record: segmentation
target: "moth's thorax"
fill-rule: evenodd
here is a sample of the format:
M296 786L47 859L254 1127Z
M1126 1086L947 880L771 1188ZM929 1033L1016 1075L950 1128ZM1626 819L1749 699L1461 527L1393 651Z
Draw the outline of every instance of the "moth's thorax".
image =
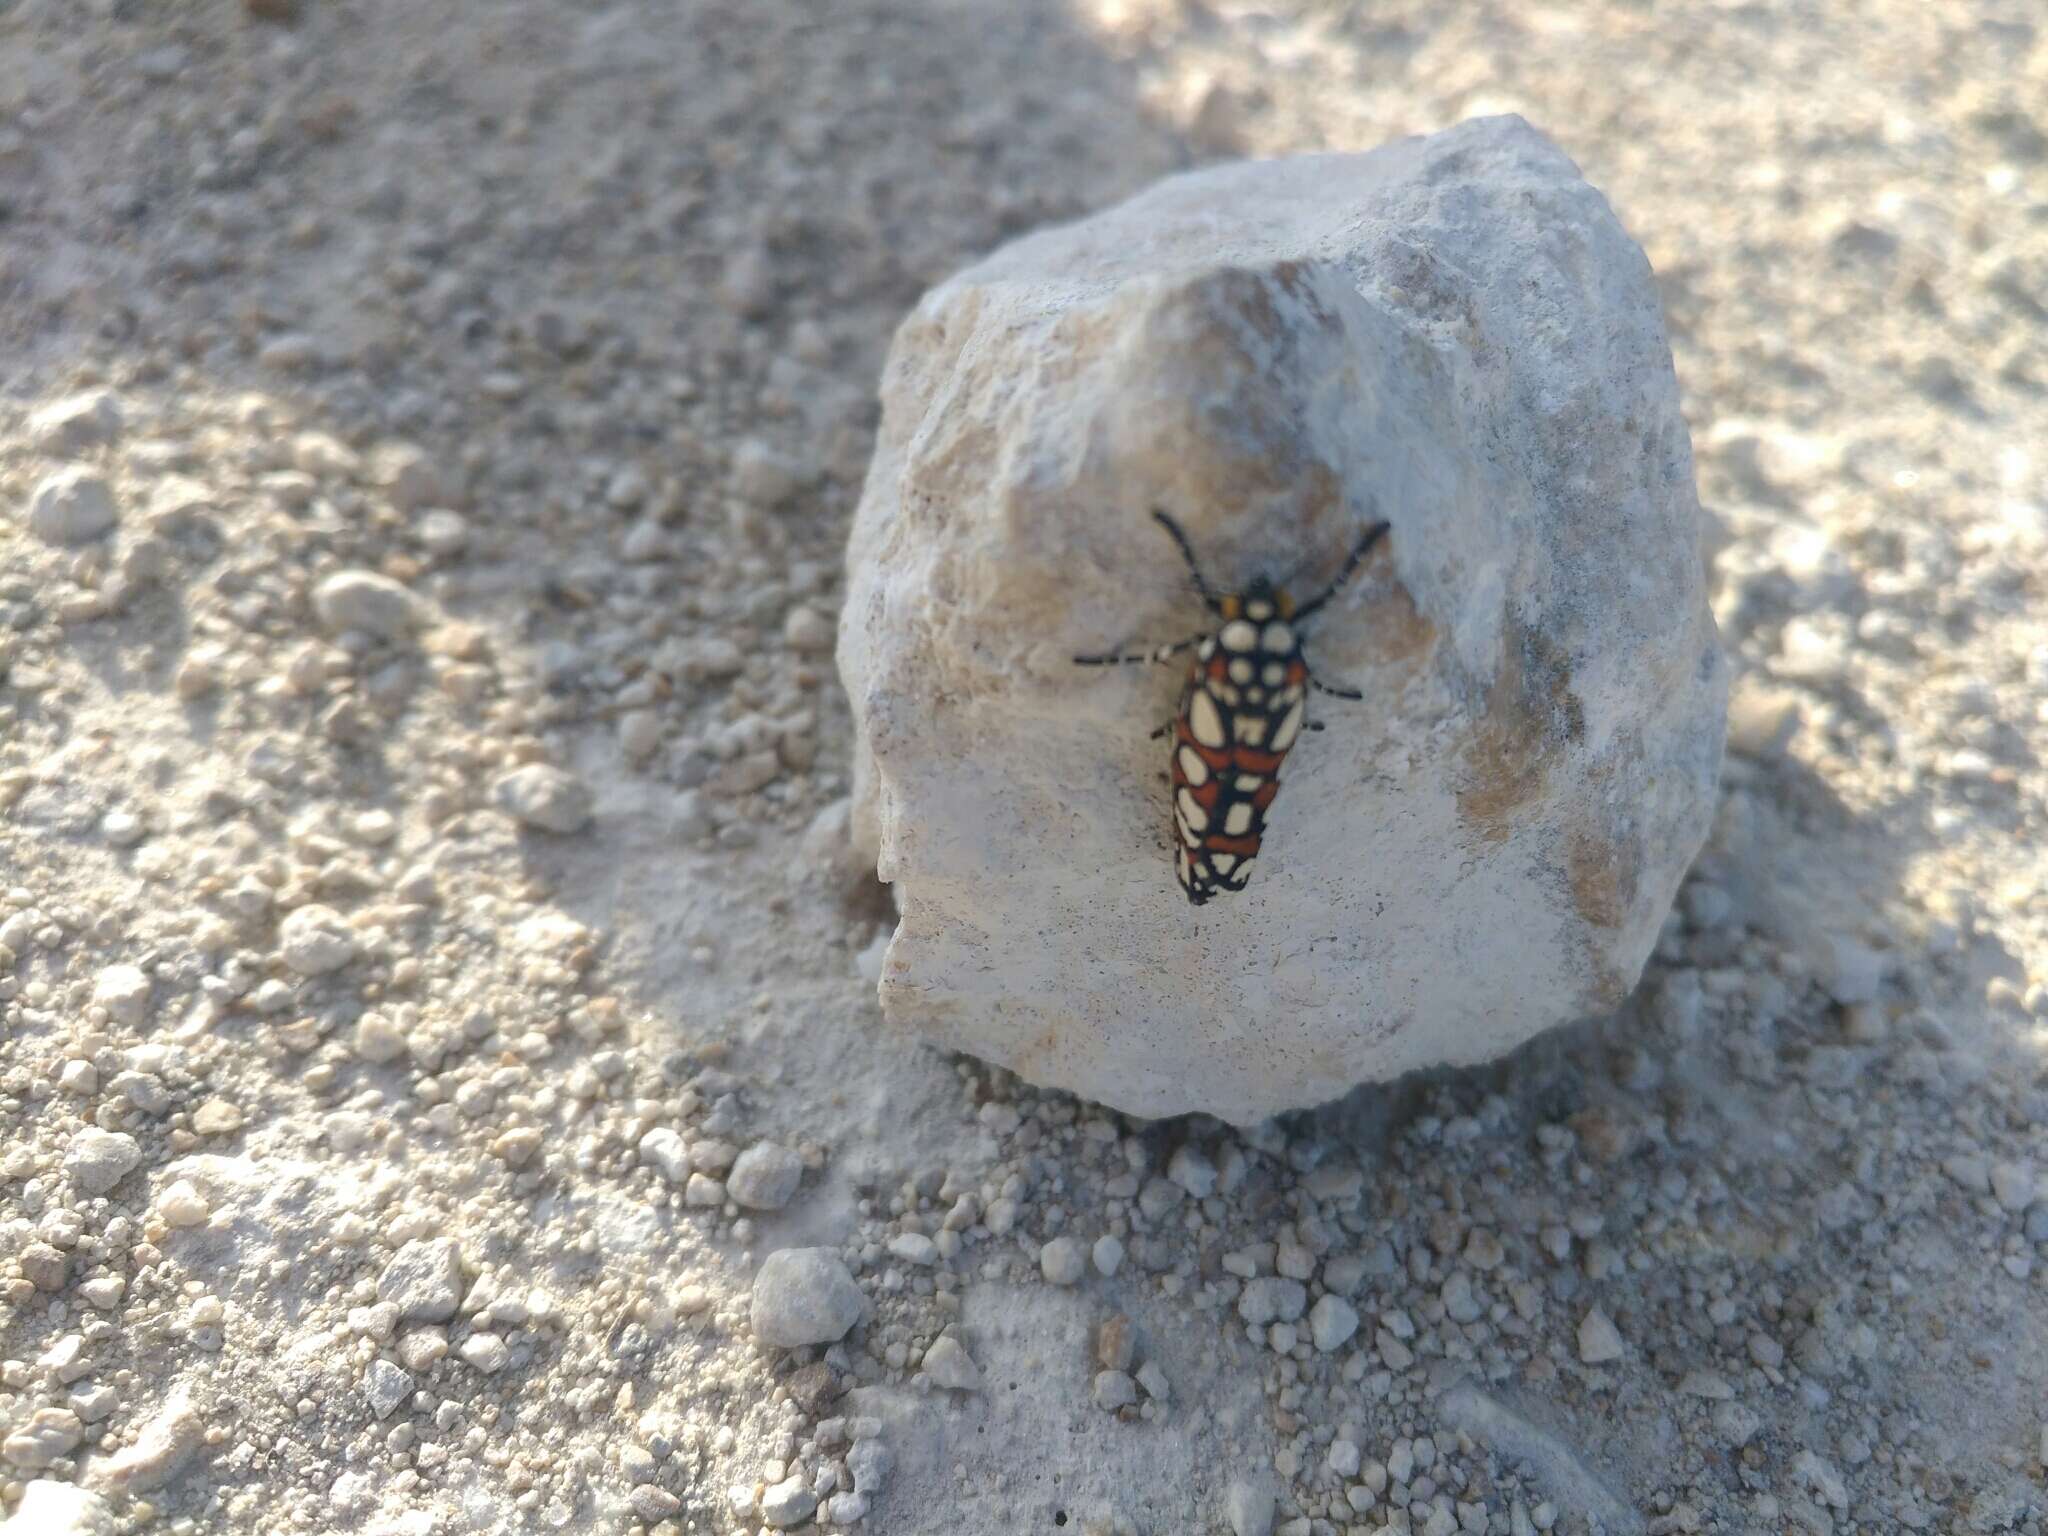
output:
M1295 605L1290 595L1262 579L1242 593L1222 596L1218 605L1225 620L1242 617L1261 623L1276 617L1285 621L1293 616Z

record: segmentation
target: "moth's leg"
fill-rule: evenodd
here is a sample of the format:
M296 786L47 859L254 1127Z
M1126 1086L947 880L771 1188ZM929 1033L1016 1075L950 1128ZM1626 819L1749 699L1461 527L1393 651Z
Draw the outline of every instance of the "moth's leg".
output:
M1206 637L1201 633L1183 640L1148 651L1132 653L1110 653L1095 655L1077 655L1073 659L1076 664L1089 666L1126 665L1149 663L1164 663L1199 644Z

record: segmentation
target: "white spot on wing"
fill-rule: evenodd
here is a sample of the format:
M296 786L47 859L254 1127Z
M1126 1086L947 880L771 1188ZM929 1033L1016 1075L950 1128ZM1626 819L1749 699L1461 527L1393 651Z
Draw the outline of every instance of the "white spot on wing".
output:
M1250 659L1239 657L1229 663L1229 675L1232 681L1241 685L1249 683L1254 675L1254 669Z
M1221 716L1213 700L1205 690L1196 690L1191 698L1188 714L1189 729L1198 743L1211 749L1222 748L1226 743L1226 736Z
M1218 875L1227 875L1238 863L1237 857L1229 854L1212 855L1211 864Z
M1223 830L1228 835L1235 836L1244 834L1251 826L1253 807L1247 802L1239 801L1231 805L1227 811Z
M1179 747L1177 755L1180 768L1187 782L1195 786L1200 786L1207 782L1210 776L1210 768L1193 749L1184 744Z
M1297 698L1282 718L1272 734L1272 750L1277 752L1288 750L1298 735L1303 722L1305 704Z
M1237 716L1234 722L1236 738L1246 745L1258 746L1264 741L1267 728L1267 719L1259 714L1245 713Z
M1252 650L1258 642L1258 630L1251 624L1241 619L1232 621L1224 626L1217 638L1224 649L1241 652Z
M1286 653L1291 651L1295 644L1295 635L1289 626L1280 622L1274 622L1266 626L1259 640L1264 650L1273 652Z
M1263 669L1262 680L1268 687L1277 688L1281 686L1285 679L1285 666L1281 663L1276 661L1267 663Z
M1196 802L1191 794L1186 788L1182 788L1177 794L1177 804L1180 815L1185 825L1197 831L1206 830L1209 823L1208 813Z

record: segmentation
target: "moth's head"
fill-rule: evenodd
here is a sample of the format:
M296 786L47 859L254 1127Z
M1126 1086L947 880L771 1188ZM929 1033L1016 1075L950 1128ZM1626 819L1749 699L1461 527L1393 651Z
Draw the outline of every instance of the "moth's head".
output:
M1244 617L1263 622L1272 618L1288 619L1293 616L1295 605L1290 595L1266 577L1260 575L1241 593L1223 597L1220 604L1225 619Z

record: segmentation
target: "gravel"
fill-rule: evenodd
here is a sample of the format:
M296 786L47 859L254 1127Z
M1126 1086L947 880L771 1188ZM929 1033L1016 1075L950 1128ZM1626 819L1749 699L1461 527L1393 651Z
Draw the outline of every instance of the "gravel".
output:
M1329 1353L1341 1348L1356 1333L1359 1326L1359 1314L1349 1303L1336 1296L1326 1294L1317 1301L1309 1314L1311 1338L1317 1351Z
M765 1345L787 1348L838 1341L858 1322L864 1309L863 1296L839 1256L824 1248L783 1249L769 1255L754 1278L752 1297L752 1328L755 1339Z
M46 454L65 455L82 453L115 440L120 435L124 416L119 397L108 389L92 389L61 397L30 412L26 426L30 441Z
M922 1363L922 1370L936 1385L958 1391L980 1391L982 1384L981 1374L964 1346L950 1336L942 1336L926 1350Z
M132 965L115 965L107 968L100 973L93 990L93 1004L104 1009L116 1023L132 1026L141 1024L146 1014L151 991L151 980L140 968Z
M800 1525L809 1520L817 1508L816 1495L797 1477L791 1477L767 1489L761 1499L762 1518L771 1528L784 1529Z
M1246 1323L1256 1327L1276 1322L1291 1322L1301 1317L1306 1307L1306 1289L1299 1281L1283 1278L1265 1277L1253 1280L1244 1286L1237 1303L1238 1314Z
M300 976L319 977L340 970L356 958L360 951L359 942L347 921L333 908L319 904L310 904L289 913L279 926L279 952L286 965Z
M680 1134L671 1127L656 1127L646 1132L639 1140L637 1150L642 1161L652 1164L670 1184L684 1184L690 1172L688 1148Z
M30 532L47 543L60 546L78 545L96 539L113 529L120 519L112 489L104 476L82 465L69 465L49 473L36 486L30 497L27 524Z
M1131 1376L1120 1370L1102 1370L1095 1375L1092 1391L1093 1401L1098 1408L1112 1412L1134 1404L1138 1397L1137 1384Z
M917 1266L932 1266L939 1261L940 1253L933 1239L920 1233L902 1233L892 1238L888 1245L889 1252L896 1258Z
M728 1193L738 1204L753 1209L773 1211L783 1209L795 1195L801 1182L803 1167L800 1155L773 1142L760 1142L744 1150L734 1159L725 1180Z
M589 787L573 775L551 766L537 763L519 767L500 777L492 787L493 801L527 827L564 835L579 832L589 824L594 810L594 799Z
M461 1342L456 1351L462 1360L485 1375L493 1375L502 1370L510 1362L511 1352L505 1340L496 1334L488 1332L479 1332L470 1335Z
M415 1377L392 1361L376 1359L370 1362L365 1371L365 1393L374 1416L380 1420L387 1419L403 1402L413 1389Z
M1224 1517L1233 1536L1268 1536L1273 1528L1275 1496L1270 1486L1262 1482L1232 1481L1224 1495Z
M52 1478L36 1478L21 1484L21 1497L8 1521L0 1529L19 1536L104 1536L116 1528L112 1510L105 1500L90 1490Z
M80 1190L89 1195L107 1194L143 1161L143 1151L137 1139L128 1133L86 1128L72 1138L64 1159L64 1169Z
M1611 1319L1598 1307L1589 1310L1580 1321L1577 1334L1579 1359L1586 1364L1604 1364L1621 1358L1626 1351L1622 1336Z
M322 624L332 634L355 632L383 641L399 640L415 628L421 619L418 605L412 594L401 584L377 573L357 570L340 572L323 580L314 593L314 608Z
M376 1286L377 1299L395 1306L401 1319L436 1322L453 1318L463 1294L461 1251L455 1240L447 1238L416 1238L404 1244L384 1267Z
M1039 1267L1045 1279L1056 1286L1072 1286L1078 1284L1086 1272L1088 1260L1080 1243L1072 1237L1059 1237L1046 1242L1039 1251Z

